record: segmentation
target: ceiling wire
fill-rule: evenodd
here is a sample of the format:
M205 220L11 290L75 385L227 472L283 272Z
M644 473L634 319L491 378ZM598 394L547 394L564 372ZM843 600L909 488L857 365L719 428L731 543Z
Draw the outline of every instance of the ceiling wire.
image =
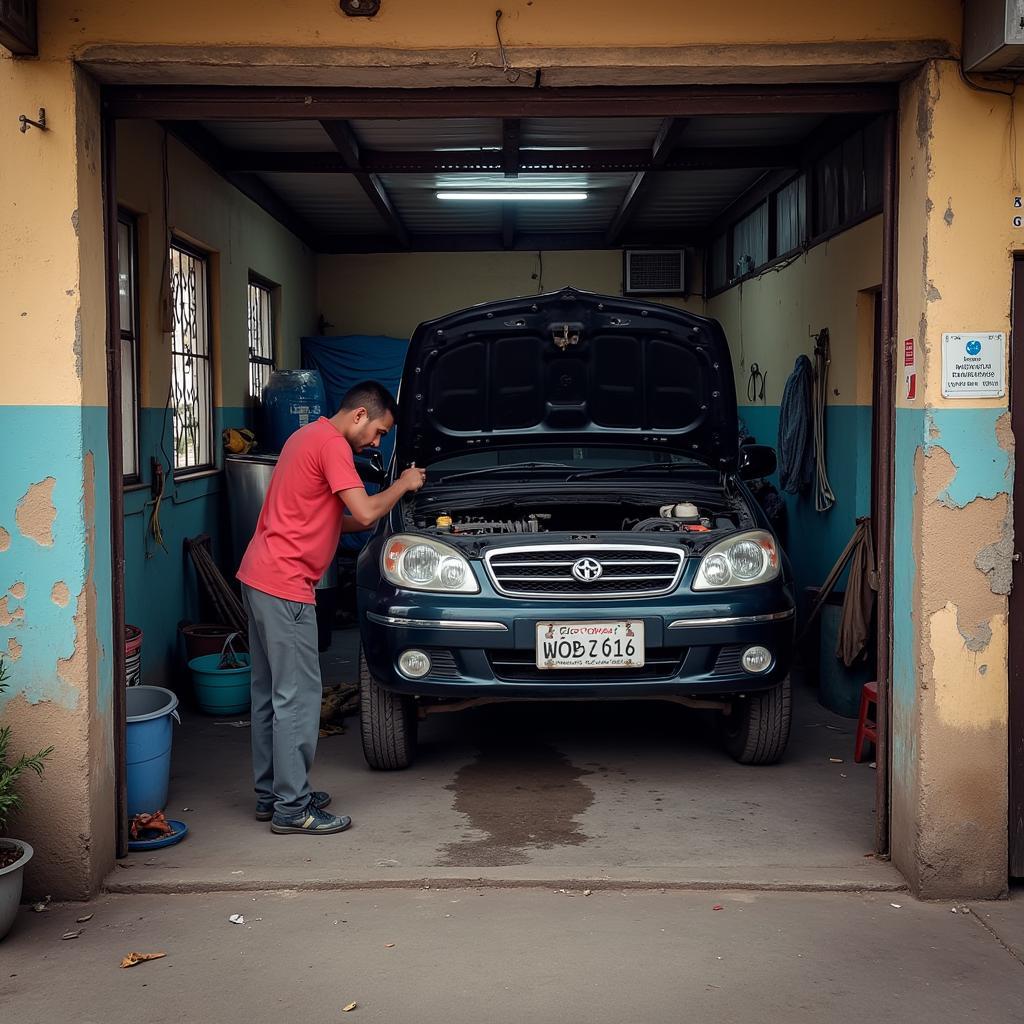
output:
M516 68L510 61L507 54L502 37L500 25L503 17L503 10L497 9L495 13L495 29L498 46L499 56L506 79L510 84L514 84L518 81L522 74L521 70Z

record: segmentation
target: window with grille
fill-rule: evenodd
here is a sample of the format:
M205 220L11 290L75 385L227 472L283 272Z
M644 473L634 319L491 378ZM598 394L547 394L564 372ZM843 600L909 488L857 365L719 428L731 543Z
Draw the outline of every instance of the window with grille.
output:
M121 399L123 475L126 483L138 482L139 477L138 428L139 422L137 280L137 241L136 222L130 214L118 211L118 280L121 359Z
M275 367L274 347L273 286L251 275L248 290L248 332L249 396L254 401L259 401Z
M188 473L211 468L213 464L212 437L212 363L210 343L208 261L204 255L175 240L170 246L170 266L173 313L171 402L173 415L174 466L177 473Z

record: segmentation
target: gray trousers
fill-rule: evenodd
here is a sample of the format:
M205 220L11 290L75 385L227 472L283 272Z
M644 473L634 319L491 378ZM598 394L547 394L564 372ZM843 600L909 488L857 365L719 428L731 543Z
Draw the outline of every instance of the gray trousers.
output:
M251 739L255 787L258 803L273 804L277 815L295 816L307 808L311 791L309 776L319 733L322 692L315 606L276 598L243 584L242 599L248 617L251 664Z

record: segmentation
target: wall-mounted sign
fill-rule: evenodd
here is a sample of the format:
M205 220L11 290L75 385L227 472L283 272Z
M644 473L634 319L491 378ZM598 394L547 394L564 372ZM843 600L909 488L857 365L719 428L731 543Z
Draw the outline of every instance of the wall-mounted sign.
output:
M905 400L910 401L916 400L916 387L917 379L915 338L909 338L904 341L904 386Z
M979 333L943 333L942 356L942 396L948 398L1002 398L1005 393L1005 334L1001 332Z

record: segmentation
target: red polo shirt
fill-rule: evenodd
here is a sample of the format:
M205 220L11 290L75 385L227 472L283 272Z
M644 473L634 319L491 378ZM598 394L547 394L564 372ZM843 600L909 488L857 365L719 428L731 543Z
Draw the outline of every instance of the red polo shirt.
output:
M337 495L344 490L363 486L354 464L353 452L347 441L326 418L322 417L293 433L285 443L273 473L254 534L243 557L237 576L240 581L257 590L282 599L304 603L315 603L314 588L335 556L341 535L344 505Z

